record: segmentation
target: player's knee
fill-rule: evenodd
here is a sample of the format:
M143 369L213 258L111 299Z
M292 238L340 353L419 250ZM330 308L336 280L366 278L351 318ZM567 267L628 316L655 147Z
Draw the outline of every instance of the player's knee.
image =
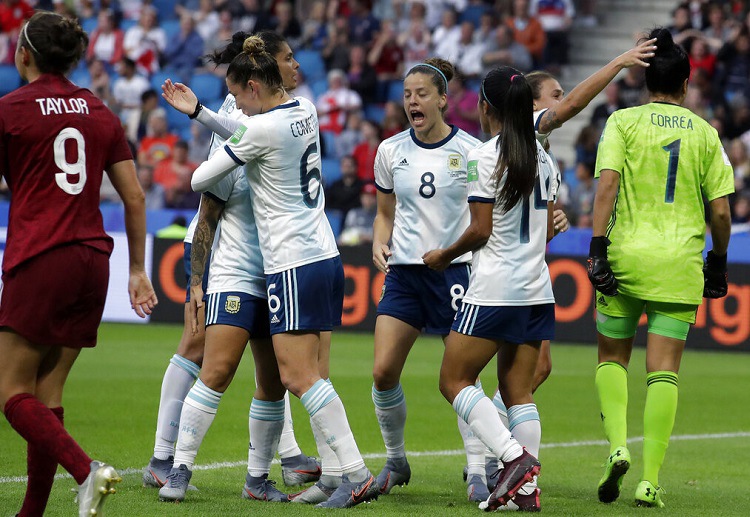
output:
M229 363L212 364L209 368L202 368L200 376L202 381L210 388L223 393L232 381L237 368L237 366Z
M382 368L376 365L373 370L373 383L376 390L381 391L386 391L395 388L399 381L400 380L398 375L386 368Z

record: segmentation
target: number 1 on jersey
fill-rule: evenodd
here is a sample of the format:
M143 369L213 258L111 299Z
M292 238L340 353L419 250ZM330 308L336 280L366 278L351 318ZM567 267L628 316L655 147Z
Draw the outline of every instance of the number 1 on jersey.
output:
M679 157L681 141L681 139L679 139L667 145L662 147L665 151L669 152L669 158L667 180L665 198L665 203L674 203L674 198Z

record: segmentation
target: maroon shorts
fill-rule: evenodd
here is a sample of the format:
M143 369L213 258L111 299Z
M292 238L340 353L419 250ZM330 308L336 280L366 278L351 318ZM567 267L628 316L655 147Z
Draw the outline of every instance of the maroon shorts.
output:
M77 244L55 248L25 262L2 276L2 286L0 292L0 327L8 327L35 344L49 346L62 346L74 348L92 347L96 345L98 327L100 323L106 299L109 277L109 255L85 245Z

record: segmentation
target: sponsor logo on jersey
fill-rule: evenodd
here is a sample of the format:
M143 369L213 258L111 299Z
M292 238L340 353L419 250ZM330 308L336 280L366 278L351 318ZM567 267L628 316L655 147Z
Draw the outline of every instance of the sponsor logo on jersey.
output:
M243 125L241 125L233 134L230 139L230 143L233 144L238 144L243 136L247 129L247 127Z
M452 154L448 156L448 166L449 170L454 171L460 170L461 168L461 156L457 154Z
M227 296L225 307L226 312L231 314L235 314L239 312L241 303L240 297L232 295Z
M472 160L468 162L467 182L478 181L478 160Z
M405 165L409 165L407 160L405 159L407 158L403 158L398 165L400 166Z

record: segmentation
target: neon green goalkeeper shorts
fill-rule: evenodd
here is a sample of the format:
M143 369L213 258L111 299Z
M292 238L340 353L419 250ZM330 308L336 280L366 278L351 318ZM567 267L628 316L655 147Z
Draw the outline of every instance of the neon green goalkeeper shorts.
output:
M621 293L614 297L610 297L597 292L596 299L597 319L596 317L597 330L604 336L619 339L631 338L635 335L641 315L645 312L648 319L648 332L685 341L691 324L695 323L698 306L689 304L640 300Z

